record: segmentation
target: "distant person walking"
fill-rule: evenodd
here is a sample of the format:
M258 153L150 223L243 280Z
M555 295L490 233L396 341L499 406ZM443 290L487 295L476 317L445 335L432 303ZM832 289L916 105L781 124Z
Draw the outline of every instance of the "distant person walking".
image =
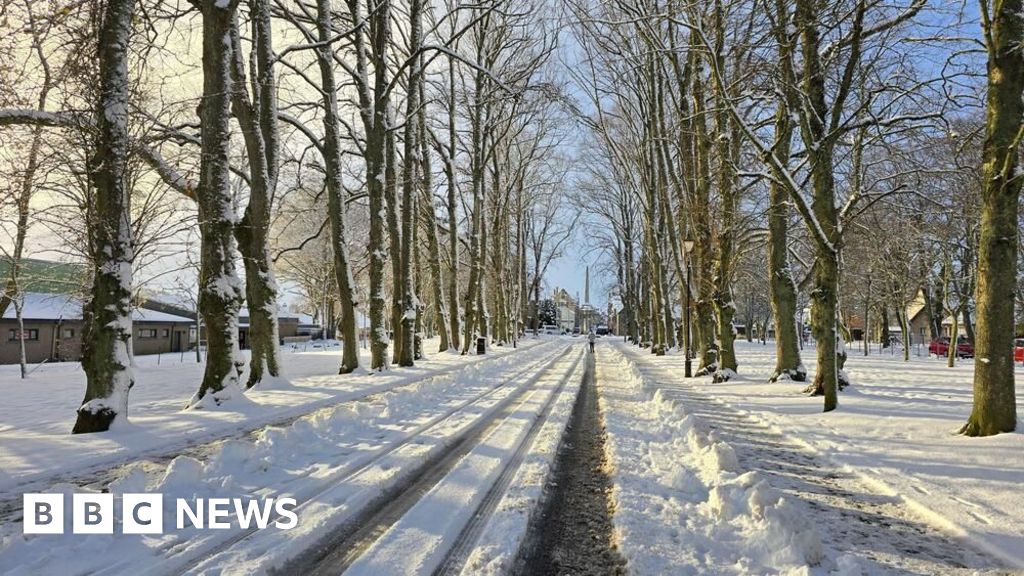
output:
M589 333L588 337L589 347L590 352L592 353L594 352L594 348L596 337L596 336L593 330L592 329Z

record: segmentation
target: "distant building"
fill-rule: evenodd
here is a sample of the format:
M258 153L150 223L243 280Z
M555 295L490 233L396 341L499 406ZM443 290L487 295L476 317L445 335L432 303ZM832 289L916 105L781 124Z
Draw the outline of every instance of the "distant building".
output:
M324 330L320 323L318 322L310 315L302 313L297 313L298 321L296 329L296 336L305 336L311 339L318 339L323 337Z
M578 306L576 300L565 290L561 288L556 288L552 299L555 304L555 325L562 331L572 331L577 325L576 311Z
M0 364L18 363L20 359L19 339L24 338L28 363L48 361L77 361L81 359L83 323L82 306L89 289L89 271L86 265L23 258L20 262L18 290L23 296L24 333L18 329L15 306L11 300L0 300ZM167 292L144 300L132 313L133 326L131 343L135 355L186 351L198 343L205 344L205 329L200 326L198 337L196 331L197 314L194 296L179 292ZM282 308L277 312L280 343L303 341L323 337L323 326L308 315L290 312ZM239 345L243 350L249 347L249 312L243 305L239 312ZM7 260L0 260L0 288L6 287L11 263Z
M925 308L924 297L920 290L905 312L907 317L910 328L911 342L915 344L920 343L928 343L931 339L928 314ZM941 323L942 335L948 338L951 334L953 326L953 318L946 314ZM966 336L966 327L961 318L957 325L957 336ZM900 326L891 326L889 330L891 334L901 334Z
M14 304L10 305L0 319L0 364L11 364L20 362L21 347L18 340L24 340L27 362L36 363L47 361L77 361L81 359L83 330L82 299L71 295L30 292L23 295L22 314L24 329L19 328ZM190 329L194 321L189 318L158 311L139 308L132 312L133 327L131 344L135 355L181 352L186 350L191 346Z

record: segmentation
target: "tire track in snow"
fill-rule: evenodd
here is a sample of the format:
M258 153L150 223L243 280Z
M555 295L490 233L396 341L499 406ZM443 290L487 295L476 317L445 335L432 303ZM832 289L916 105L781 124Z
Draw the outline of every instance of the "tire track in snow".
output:
M543 353L540 357L513 368L505 380L437 415L403 435L401 439L383 446L365 458L354 460L337 472L335 479L313 494L298 495L299 505L295 512L301 515L305 506L315 503L319 497L373 469L389 458L410 445L421 444L422 437L441 427L479 404L484 404L492 397L508 393L508 389L517 385L522 386L522 390L515 391L499 401L497 407L483 410L500 410L503 405L530 388L521 383L532 374L545 371L558 362L570 348L559 344L549 350L539 348ZM226 540L215 542L215 546L198 551L192 549L185 558L171 558L167 564L161 567L161 573L169 574L207 570L210 561L209 554L216 554L228 550L233 546L244 545L249 538L262 534L255 528L243 530ZM447 440L449 446L446 450L460 443L465 435L470 435L479 426L491 421L494 416L486 415L468 429ZM384 493L369 503L366 509L371 510L388 502L395 487L384 488ZM361 523L360 518L369 512L356 511L353 518L347 518L340 530L349 530ZM429 467L432 459L428 458L417 470ZM325 545L322 541L313 546L321 550ZM414 470L408 474L414 476L418 473ZM272 517L271 522L278 518ZM301 558L295 562L302 562Z
M508 489L543 425L547 421L556 402L575 372L575 365L562 380L531 427L526 437L519 446L510 462L505 467L497 482L492 486L466 526L462 531L441 565L432 576L447 576L460 574L465 563L490 518ZM589 384L594 395L593 386L593 356L588 354L584 360L585 368L577 402L588 393L583 388ZM596 398L593 403L596 409Z
M626 573L625 561L619 553L615 544L611 499L612 481L607 471L606 436L598 402L594 355L588 354L587 369L554 469L546 488L548 494L530 524L530 530L511 573L518 576L574 574L617 575Z
M320 545L308 555L284 567L275 573L286 574L334 575L343 573L355 564L395 527L426 497L446 480L449 475L490 436L528 403L535 401L539 388L528 386L508 397L494 413L476 424L448 448L424 465L405 482L390 491L378 505L369 508L350 521L345 528L336 532L330 543ZM557 362L537 372L535 382L556 374L559 378L558 385L550 391L530 429L518 446L517 451L530 444L531 433L544 422L543 416L575 371L579 358L570 358L568 367L563 364L568 360L563 354ZM492 483L488 484L480 502L476 504L463 525L451 540L443 539L442 546L459 548L460 538L472 538L473 530L465 531L488 501L494 486L502 484L504 475L515 474L514 455ZM443 564L447 551L438 560L439 565ZM436 568L431 566L425 573L433 573ZM500 500L501 492L492 496ZM573 351L574 347L567 347L565 352Z

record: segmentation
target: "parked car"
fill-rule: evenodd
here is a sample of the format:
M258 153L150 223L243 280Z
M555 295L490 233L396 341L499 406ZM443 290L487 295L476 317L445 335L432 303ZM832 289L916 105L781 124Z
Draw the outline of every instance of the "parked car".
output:
M1024 363L1024 338L1017 338L1014 342L1014 361Z
M933 340L929 345L929 353L940 357L944 357L948 355L949 345L949 338L944 337ZM974 358L974 353L973 345L968 342L965 337L960 336L957 341L957 356L961 358Z

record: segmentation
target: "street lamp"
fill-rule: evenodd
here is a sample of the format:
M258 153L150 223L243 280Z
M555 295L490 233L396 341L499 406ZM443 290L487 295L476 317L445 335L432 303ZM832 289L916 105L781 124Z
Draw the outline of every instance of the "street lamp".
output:
M686 284L685 291L684 321L685 327L684 333L685 377L692 378L691 347L691 328L690 303L691 275L689 254L694 249L694 242L691 237L687 236L683 243L684 253L684 260L686 271L686 276L685 280Z

